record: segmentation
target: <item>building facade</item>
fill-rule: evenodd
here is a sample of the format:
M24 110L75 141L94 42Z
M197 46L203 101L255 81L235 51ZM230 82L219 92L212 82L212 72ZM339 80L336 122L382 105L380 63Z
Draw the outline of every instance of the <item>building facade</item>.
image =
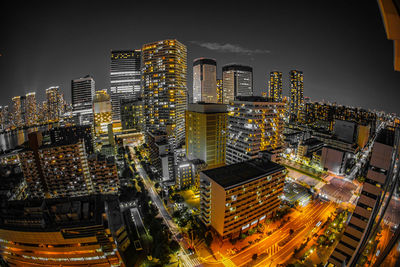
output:
M218 104L222 104L223 102L223 80L221 79L217 79L216 83L217 89L217 102Z
M137 50L117 50L111 51L110 83L111 99L112 105L113 121L120 121L120 100L126 98L135 99L142 97L141 78L141 49Z
M144 104L142 98L137 98L139 99L121 99L120 106L121 125L123 130L129 130L135 132L142 132L144 129L144 119L143 115L144 111L143 108Z
M204 58L199 58L194 60L193 65L193 88L192 103L202 102L211 103L217 103L217 81L216 77L217 69L217 64L214 59Z
M93 101L94 126L94 131L96 136L98 136L103 135L108 133L108 125L112 123L112 109L110 95L108 94L106 89L102 90L96 91Z
M279 197L282 193L287 170L282 166L267 160L257 159L252 160L200 172L200 201L201 219L207 226L211 226L223 239L234 238L256 226L274 213L278 208L281 202Z
M187 51L186 46L176 40L164 40L143 45L142 52L143 73L144 113L146 131L155 132L159 131L168 132L173 148L179 147L184 143L185 137L185 111L187 107Z
M283 97L282 90L282 72L276 71L272 71L274 72L270 72L268 86L269 88L268 93L268 97L272 99L273 101L278 102L282 102Z
M226 105L220 104L199 103L195 104L190 104L186 114L186 155L189 160L199 159L204 161L208 166L208 168L213 168L223 166L225 163L227 126L227 114Z
M73 110L72 113L76 120L77 124L84 125L93 124L93 100L95 93L95 80L90 76L88 75L84 77L77 79L71 81L71 92L72 106Z
M62 106L63 99L62 95L58 86L54 86L46 89L46 102L45 109L47 116L48 123L49 122L58 122L60 119L63 113Z
M284 104L279 102L273 102L266 98L260 97L242 97L228 105L228 129L226 149L226 164L231 164L240 162L255 158L259 156L259 152L266 151L280 155L284 146L283 128Z
M223 103L228 104L232 101L238 96L253 96L253 71L251 67L242 65L232 64L231 65L227 65L222 68L223 84Z
M37 107L36 94L35 92L31 92L31 93L26 94L26 113L25 111L26 125L28 126L32 126L37 124L38 120L37 111Z
M119 204L116 199L106 198L98 195L89 197L20 201L11 201L2 206L0 213L0 254L3 260L10 266L125 266L119 253L116 243L117 231L124 230L123 226L115 222L120 214L118 209L113 208Z
M303 75L303 71L293 70L291 71L290 72L290 109L289 113L291 122L292 121L296 121L301 119L301 113L303 109L304 105L304 94Z

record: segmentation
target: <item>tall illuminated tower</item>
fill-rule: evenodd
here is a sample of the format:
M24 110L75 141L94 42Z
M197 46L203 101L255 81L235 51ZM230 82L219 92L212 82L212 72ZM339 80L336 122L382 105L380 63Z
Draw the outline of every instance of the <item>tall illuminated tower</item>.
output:
M227 65L222 68L223 76L223 103L228 104L232 101L239 96L253 96L253 72L251 67L247 66L240 65L234 64L230 64L232 65Z
M153 132L163 131L168 133L171 145L176 148L183 144L185 139L185 112L187 104L187 51L186 46L176 40L170 39L151 43L143 45L142 52L143 74L144 111L145 125L146 131Z
M201 102L212 103L217 103L217 93L216 89L217 87L216 72L217 62L213 59L203 58L199 58L194 60L193 65L193 103Z
M96 91L93 101L94 124L95 135L98 136L102 134L107 134L108 130L108 125L112 123L112 110L110 98L110 95L108 94L106 89L102 90Z
M290 72L290 120L293 121L300 119L301 112L303 108L304 104L304 97L303 93L304 89L303 84L303 71L293 70L291 71Z
M88 75L84 77L77 79L71 81L71 95L73 111L73 116L77 117L77 122L82 125L89 124L93 123L93 109L92 105L95 92L95 80L90 76Z
M270 72L269 81L269 89L268 94L269 98L273 99L273 101L280 102L282 102L282 72L276 71L272 71L274 72Z
M216 83L217 87L216 90L217 88L217 103L222 104L223 102L223 80L221 79L217 79Z
M120 50L116 51L111 51L110 85L110 91L112 107L112 111L113 121L121 121L120 110L120 100L129 98L130 99L136 99L142 96L141 83L141 50Z
M46 90L46 110L48 122L55 122L59 121L60 117L62 114L62 97L60 93L59 88L58 86L54 86L47 89Z
M12 98L12 120L11 122L12 126L19 127L22 125L21 105L21 98L20 96L16 96Z
M29 126L35 125L37 122L37 117L38 119L37 112L37 111L36 93L32 92L27 94L26 95L26 113L25 111L26 124Z

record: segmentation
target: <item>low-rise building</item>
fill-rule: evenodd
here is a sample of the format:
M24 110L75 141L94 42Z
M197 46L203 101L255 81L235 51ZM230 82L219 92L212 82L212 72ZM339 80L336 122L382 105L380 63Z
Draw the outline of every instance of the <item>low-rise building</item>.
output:
M268 217L273 215L281 203L280 196L282 193L287 170L282 165L260 158L256 158L251 160L217 168L207 170L200 172L200 183L201 201L200 199L201 218L205 225L210 226L224 239L238 237L241 233L246 232Z

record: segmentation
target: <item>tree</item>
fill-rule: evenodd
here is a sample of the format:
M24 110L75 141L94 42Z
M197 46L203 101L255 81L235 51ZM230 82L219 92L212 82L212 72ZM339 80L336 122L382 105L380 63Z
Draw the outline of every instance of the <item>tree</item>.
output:
M292 229L291 230L290 228L289 233L291 236L294 232L294 230Z
M254 261L257 260L258 256L258 254L254 254L253 253L252 258Z
M169 248L170 246L171 252L175 253L176 252L180 249L180 246L178 242L174 240L173 239L170 243Z
M209 232L208 232L205 237L205 245L206 243L207 247L210 247L212 243L213 239L212 234Z

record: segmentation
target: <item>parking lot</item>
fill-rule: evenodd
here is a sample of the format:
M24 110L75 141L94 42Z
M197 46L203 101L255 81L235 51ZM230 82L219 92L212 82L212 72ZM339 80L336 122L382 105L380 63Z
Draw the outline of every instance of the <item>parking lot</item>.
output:
M285 184L284 189L284 193L283 195L285 200L292 204L298 201L300 205L305 206L308 204L311 198L311 194L310 194L308 189L305 187L294 182L290 179L287 179L287 181Z

